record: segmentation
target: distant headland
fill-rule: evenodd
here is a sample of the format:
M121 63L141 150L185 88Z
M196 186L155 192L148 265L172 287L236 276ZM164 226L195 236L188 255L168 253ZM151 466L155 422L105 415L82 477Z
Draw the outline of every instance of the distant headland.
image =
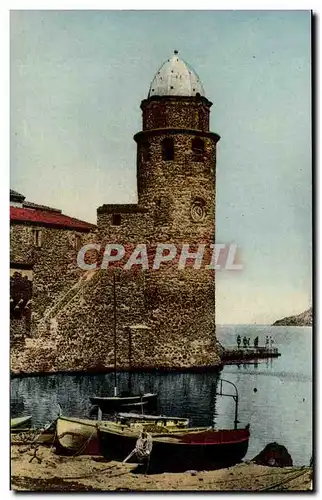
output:
M312 326L312 307L300 314L284 318L276 321L272 326Z

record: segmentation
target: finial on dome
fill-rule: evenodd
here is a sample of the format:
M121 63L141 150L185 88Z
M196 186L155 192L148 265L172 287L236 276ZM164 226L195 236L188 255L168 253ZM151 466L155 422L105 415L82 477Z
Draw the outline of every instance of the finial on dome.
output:
M176 55L178 54L178 50L175 49L174 52L175 56Z

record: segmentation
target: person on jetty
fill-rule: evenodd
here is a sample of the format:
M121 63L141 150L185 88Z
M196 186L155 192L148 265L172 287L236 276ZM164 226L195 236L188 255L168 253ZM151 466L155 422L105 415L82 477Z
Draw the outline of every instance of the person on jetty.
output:
M248 343L248 341L245 335L243 338L243 344L244 348L246 348Z
M259 341L259 337L257 336L254 340L254 348L258 348Z
M269 338L270 337L266 336L265 344L265 348L268 349L269 347Z
M238 349L240 349L241 339L241 337L238 333L237 339L237 343Z

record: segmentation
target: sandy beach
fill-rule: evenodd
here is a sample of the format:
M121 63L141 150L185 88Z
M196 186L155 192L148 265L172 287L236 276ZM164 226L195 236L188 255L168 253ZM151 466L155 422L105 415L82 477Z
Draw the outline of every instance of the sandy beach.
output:
M287 490L300 491L310 490L311 484L312 468L306 467L293 467L279 468L256 465L248 462L239 464L229 468L212 471L187 471L183 473L143 474L135 471L137 466L133 464L123 464L119 462L109 461L100 457L83 456L69 457L56 455L53 448L45 446L40 446L34 459L34 451L23 445L11 445L11 489L17 491L149 491L283 491Z

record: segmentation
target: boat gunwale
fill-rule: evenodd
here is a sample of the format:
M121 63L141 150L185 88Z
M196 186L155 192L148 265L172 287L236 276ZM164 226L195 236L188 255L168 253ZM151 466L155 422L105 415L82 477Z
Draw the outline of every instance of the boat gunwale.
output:
M125 423L122 423L118 421L108 420L99 420L84 419L76 417L70 417L60 416L57 420L57 430L59 425L59 420L75 424L82 426L86 426L98 429L101 428L110 432L114 432L119 435L125 435L127 431L131 436L129 437L138 437L138 431L140 431L140 423L142 426L142 431L144 427L144 422L136 422L137 426L131 426ZM174 428L169 432L182 432L186 429L182 428ZM159 427L166 428L170 428L173 426L168 426L164 425ZM158 435L163 433L156 432L158 433L153 433L153 435ZM147 425L149 425L149 421Z
M125 424L118 424L121 429L116 429L111 431L120 436L133 437L138 437L137 431L141 429L137 428L135 429L130 427ZM169 431L169 434L175 433L180 434L186 433L188 431L192 433L196 433L201 432L207 430L211 430L207 428L202 427L198 428L179 428ZM110 432L110 429L104 429L105 425L104 426L104 421L99 421L97 425L99 430L105 430ZM153 436L157 437L158 436L163 436L167 433L161 432L155 432L157 433L152 432ZM164 428L168 428L165 425ZM143 426L141 430L144 430ZM148 432L150 431L145 431Z
M218 446L234 444L239 444L244 442L248 442L250 436L247 436L238 440L229 441L217 442L191 442L183 441L181 440L177 441L177 437L173 437L174 441L172 443L170 435L169 437L165 436L161 437L155 436L157 437L153 438L155 441L160 442L179 445L196 446Z
M167 433L150 432L152 439L160 442L171 443L169 439L174 439L173 444L185 444L189 446L214 445L236 444L249 441L250 437L249 430L247 435L231 441L215 442L193 442L183 441L181 438L188 434L195 434L197 435L203 431L208 431L212 430L217 433L230 431L236 433L236 429L215 429L202 427L200 428L174 429ZM101 431L104 435L104 432L115 435L119 437L135 438L139 438L137 431L139 429L112 429L104 428L104 425L97 424L99 434ZM241 429L237 429L237 432L248 430L247 427ZM177 434L174 437L173 434Z
M93 427L97 427L98 421L92 420L91 422L91 419L83 419L76 417L71 417L60 416L57 420L57 426L60 419L61 420L74 423L81 425L87 425Z
M60 420L82 426L86 426L98 429L99 425L106 429L112 431L116 431L117 429L121 424L118 423L110 420L102 421L93 420L87 419L82 419L77 417L71 418L62 416L57 419L57 428L59 424L58 421ZM68 432L73 432L71 431L65 431L64 434Z
M118 401L122 402L124 400L133 400L142 399L153 396L153 397L157 397L157 393L145 393L145 394L133 396L91 396L90 399L91 401L96 400L109 401L114 402Z
M189 423L189 418L187 417L174 417L163 415L152 415L138 414L123 412L119 412L117 416L120 419L128 420L135 419L144 421L145 420L158 421L162 422L162 421L166 422L168 421Z

